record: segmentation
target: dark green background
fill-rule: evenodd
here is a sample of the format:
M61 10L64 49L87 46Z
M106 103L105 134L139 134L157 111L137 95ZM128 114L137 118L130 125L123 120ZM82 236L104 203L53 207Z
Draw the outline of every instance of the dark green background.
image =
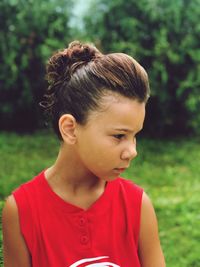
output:
M81 22L80 15L75 18L73 14L76 1L67 0L48 0L44 1L38 0L1 0L0 5L0 23L1 27L0 38L1 45L0 50L1 59L0 70L0 129L9 130L32 131L42 127L43 123L38 104L47 85L44 78L46 61L54 51L63 48L72 40L79 39L94 42L103 52L125 52L136 58L146 69L149 74L152 95L147 107L147 114L145 126L145 133L150 136L170 136L200 134L200 112L200 96L199 92L200 82L200 47L199 43L200 37L200 0L137 0L100 0L92 1ZM73 26L71 22L73 18Z

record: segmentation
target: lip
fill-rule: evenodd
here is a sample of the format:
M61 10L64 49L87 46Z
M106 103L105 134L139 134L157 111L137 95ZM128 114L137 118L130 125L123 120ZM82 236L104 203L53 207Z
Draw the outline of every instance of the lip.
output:
M120 173L125 171L127 169L125 168L116 168L114 169L115 171Z

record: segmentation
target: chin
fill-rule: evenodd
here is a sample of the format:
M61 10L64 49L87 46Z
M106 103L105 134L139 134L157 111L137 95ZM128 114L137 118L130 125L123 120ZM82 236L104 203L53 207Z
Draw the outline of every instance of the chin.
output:
M107 182L112 181L119 177L118 175L109 175L111 176L101 177L102 181L103 180Z

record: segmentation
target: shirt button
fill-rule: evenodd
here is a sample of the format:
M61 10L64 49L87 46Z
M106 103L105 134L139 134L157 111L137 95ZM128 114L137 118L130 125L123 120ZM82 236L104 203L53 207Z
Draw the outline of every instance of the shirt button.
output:
M86 222L85 218L80 218L79 220L79 224L80 226L84 226Z
M89 239L88 236L81 236L80 242L84 245L88 243Z

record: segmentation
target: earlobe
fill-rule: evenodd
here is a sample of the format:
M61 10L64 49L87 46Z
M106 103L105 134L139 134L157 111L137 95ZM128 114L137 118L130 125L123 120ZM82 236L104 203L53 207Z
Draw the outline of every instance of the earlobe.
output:
M61 116L59 120L59 129L64 142L65 142L72 145L76 143L76 137L75 133L76 123L76 119L70 114L65 114Z

